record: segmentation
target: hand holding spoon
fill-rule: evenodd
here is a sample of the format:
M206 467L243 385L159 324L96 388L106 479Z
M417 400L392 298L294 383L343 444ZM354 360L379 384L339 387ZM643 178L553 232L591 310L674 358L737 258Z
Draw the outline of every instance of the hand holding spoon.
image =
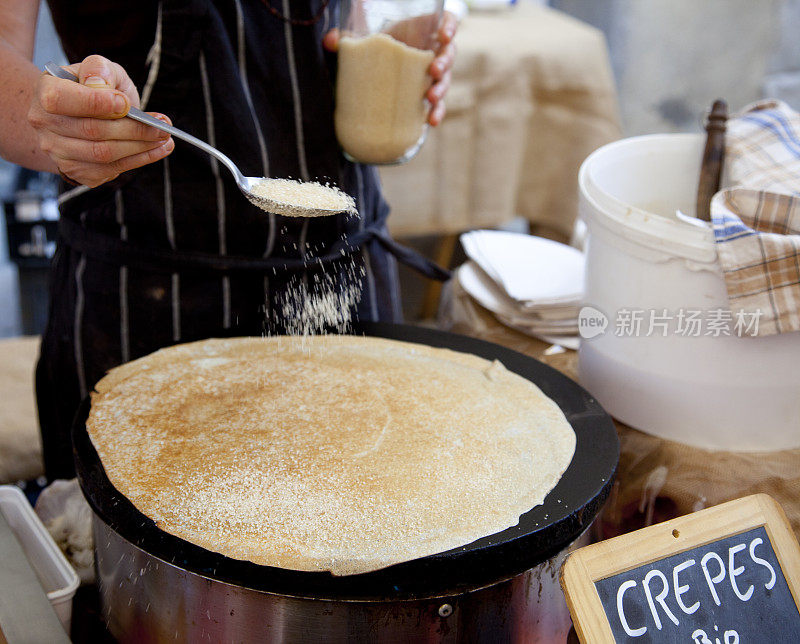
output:
M177 138L196 146L217 159L232 173L239 189L251 203L268 212L287 216L316 217L336 214L354 210L352 198L337 189L317 184L296 184L301 185L314 186L315 192L319 193L320 189L331 192L331 199L340 199L342 206L338 208L308 207L301 204L275 200L263 194L257 189L257 185L268 186L272 182L285 184L288 180L244 176L235 163L227 156L207 143L188 133L164 122L134 107L130 107L126 116L147 125L166 132ZM78 77L51 60L44 66L46 72L55 77L75 82L79 81Z

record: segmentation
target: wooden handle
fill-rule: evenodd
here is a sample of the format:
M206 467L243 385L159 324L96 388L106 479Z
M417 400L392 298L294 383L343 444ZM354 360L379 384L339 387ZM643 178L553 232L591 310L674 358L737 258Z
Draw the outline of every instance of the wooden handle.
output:
M725 134L728 112L727 103L723 100L719 99L714 102L707 119L705 127L707 134L706 143L702 161L697 193L696 210L696 218L705 221L710 221L710 203L713 196L719 189L725 153Z

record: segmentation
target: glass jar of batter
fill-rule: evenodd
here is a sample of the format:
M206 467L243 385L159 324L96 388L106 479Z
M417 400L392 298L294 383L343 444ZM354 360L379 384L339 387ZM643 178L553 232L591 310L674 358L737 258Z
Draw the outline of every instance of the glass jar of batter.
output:
M443 0L343 0L340 4L340 34L336 88L335 127L338 140L348 158L353 161L374 164L393 164L405 162L415 155L425 139L429 106L424 96L432 82L429 71L437 44L436 36L443 8Z

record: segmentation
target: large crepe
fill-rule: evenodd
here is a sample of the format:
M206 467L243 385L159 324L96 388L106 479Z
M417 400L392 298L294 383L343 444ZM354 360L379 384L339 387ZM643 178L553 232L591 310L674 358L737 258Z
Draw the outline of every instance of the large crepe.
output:
M517 524L520 515L542 502L572 460L576 436L559 408L533 384L496 363L469 354L383 339L345 336L319 336L300 339L260 338L215 339L170 347L114 369L97 384L86 427L111 483L161 529L206 549L259 564L304 571L331 571L335 576L362 573L458 547Z

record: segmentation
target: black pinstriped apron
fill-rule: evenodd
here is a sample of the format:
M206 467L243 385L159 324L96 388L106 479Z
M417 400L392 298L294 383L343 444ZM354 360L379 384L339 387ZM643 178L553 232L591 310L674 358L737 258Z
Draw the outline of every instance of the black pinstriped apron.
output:
M400 310L395 257L420 267L418 259L392 242L384 227L388 208L382 198L375 168L347 162L339 151L332 126L334 58L320 47L323 34L335 24L335 0L327 8L321 0L271 0L277 15L260 0L168 0L138 3L134 11L121 2L50 0L51 10L70 62L97 52L123 65L140 90L144 108L169 114L176 126L210 142L234 160L246 175L331 180L355 197L361 218L338 216L306 220L267 215L244 200L228 172L202 152L177 140L173 154L163 161L122 175L115 181L92 190L78 188L66 191L61 198L61 235L52 268L51 309L37 372L37 395L47 475L51 478L74 475L68 429L79 401L108 369L172 343L230 334L256 334L281 331L279 304L290 279L312 283L317 272L343 276L352 260L363 275L363 292L354 317L370 320L399 320ZM306 21L313 24L291 24L287 19Z

